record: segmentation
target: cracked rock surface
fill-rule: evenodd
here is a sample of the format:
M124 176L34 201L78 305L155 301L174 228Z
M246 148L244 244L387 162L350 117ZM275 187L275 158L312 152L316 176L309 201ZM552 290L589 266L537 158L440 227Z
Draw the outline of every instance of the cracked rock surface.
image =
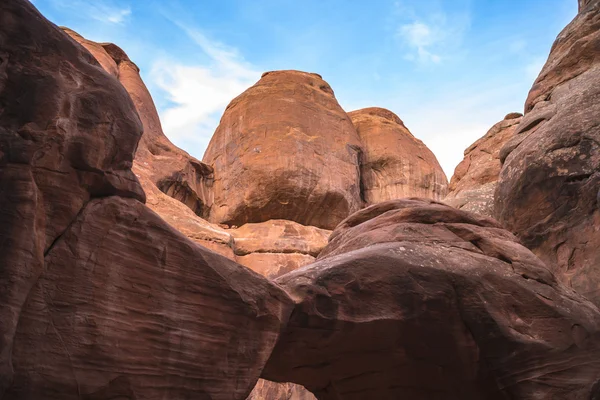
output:
M261 79L229 104L206 150L203 161L217 170L214 183L214 202L208 220L212 222L240 226L246 223L256 223L274 219L285 219L325 229L333 229L341 220L362 207L360 192L360 139L348 116L338 103L330 86L319 75L297 71L274 71L265 73Z

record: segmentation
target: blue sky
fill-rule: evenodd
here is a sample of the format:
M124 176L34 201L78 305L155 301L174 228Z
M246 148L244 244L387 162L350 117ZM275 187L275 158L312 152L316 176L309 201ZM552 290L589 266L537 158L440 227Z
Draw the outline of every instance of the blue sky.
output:
M415 136L423 140L436 155L449 178L466 148L509 112L521 111L528 91L546 59L555 37L576 14L577 0L295 0L168 0L32 0L33 4L52 22L72 28L91 40L113 42L122 47L139 67L157 105L166 134L176 144L200 159L227 103L258 80L264 70L295 69L320 73L330 84L345 111L372 106L386 107L398 114Z

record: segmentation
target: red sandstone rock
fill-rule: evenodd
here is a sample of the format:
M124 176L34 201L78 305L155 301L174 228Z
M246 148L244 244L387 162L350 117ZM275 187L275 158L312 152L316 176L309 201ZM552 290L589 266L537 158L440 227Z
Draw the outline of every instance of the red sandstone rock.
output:
M144 126L144 133L136 154L133 168L147 196L147 205L167 222L192 240L267 277L277 276L314 261L315 254L311 255L298 252L294 253L278 251L283 249L271 248L269 252L254 252L259 250L245 250L241 244L240 256L233 253L234 243L230 232L208 222L196 215L206 216L210 205L213 172L211 168L194 159L171 143L163 133L159 118L151 96L141 78L137 67L115 44L105 43L100 44L88 40L68 28L63 28L70 36L91 52L105 70L120 80L133 100ZM300 386L291 384L285 385L261 380L249 398L257 399L267 395L269 399L284 398L291 400L301 400L312 395ZM252 231L247 226L240 229L238 242L243 242L244 238L239 236L253 236ZM326 236L320 245L319 250L326 245ZM298 237L297 242L306 242ZM291 221L286 225L294 226ZM269 239L273 240L272 234Z
M215 169L214 200L209 219L213 222L239 226L249 222L262 222L272 219L285 219L330 230L347 216L361 207L358 160L360 152L360 140L349 118L336 101L331 87L316 74L293 71L275 71L264 74L260 81L231 102L227 108L202 160Z
M71 29L63 28L71 37L90 51L106 71L117 78L128 92L133 101L143 124L144 132L135 156L133 170L139 179L147 197L147 205L164 219L193 240L228 257L233 258L230 235L217 227L198 217L207 217L212 199L211 190L213 175L212 169L173 145L163 133L158 114L151 96L139 74L139 69L119 47L111 43L97 43L86 39ZM182 203L193 212L189 212L181 207Z
M0 6L0 245L0 397L7 400L153 398L181 398L244 399L251 392L292 306L283 291L262 277L188 240L142 204L144 194L130 167L143 128L130 97L115 77L105 73L94 57L40 15L27 0L5 0ZM111 56L119 66L123 58L110 50Z
M361 178L366 204L372 204L405 197L424 197L438 200L444 198L447 192L447 179L434 154L418 139L414 137L397 115L385 109L379 108L366 108L348 113L362 141L361 172Z
M132 156L142 131L140 122L129 97L121 85L104 72L90 54L73 45L60 30L45 21L28 1L7 0L0 3L0 267L0 368L0 394L9 385L12 372L10 357L14 333L27 294L43 269L45 255L88 201L93 197L115 195L143 199L144 195L131 170Z
M260 379L255 388L248 398L247 400L316 400L313 394L300 385L288 383L284 384L277 383Z
M262 375L266 380L298 382L313 392L320 400L389 399L591 399L600 394L597 382L600 369L600 311L589 302L557 282L542 262L493 220L468 213L428 200L407 199L379 204L360 211L339 225L316 263L280 277L276 280L296 300L296 308Z
M517 234L524 244L547 263L561 281L600 305L600 105L598 99L600 95L600 0L588 1L578 15L561 33L554 44L548 60L530 91L525 107L526 113L518 127L514 138L505 145L500 155L504 162L495 195L496 216L503 225Z
M239 228L229 231L233 237L233 244L236 261L261 274L270 278L274 278L313 262L322 249L326 246L330 231L302 225L292 221L280 220L272 220L262 223L254 223L246 224Z
M134 398L138 399L181 398L244 399L253 387L289 313L289 304L285 293L261 277L236 264L191 242L137 200L110 197L91 201L45 257L45 271L31 291L21 313L13 351L15 380L3 399L95 399Z
M514 137L517 126L521 120L522 114L516 113L510 113L501 121L496 124L482 137L465 150L463 162L459 163L450 182L448 195L443 202L460 209L477 213L481 215L492 217L494 213L494 193L501 168L500 151L505 143Z

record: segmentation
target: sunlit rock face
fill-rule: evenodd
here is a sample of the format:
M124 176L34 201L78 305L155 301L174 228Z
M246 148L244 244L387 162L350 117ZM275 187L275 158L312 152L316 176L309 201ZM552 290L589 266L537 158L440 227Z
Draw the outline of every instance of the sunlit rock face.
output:
M208 219L213 222L239 226L248 223L263 222L272 219L284 219L319 228L332 229L347 216L362 207L360 192L360 139L348 116L339 105L330 86L319 75L297 71L275 71L267 73L253 86L232 101L227 108L202 160L215 169L214 202Z
M356 128L362 142L361 165L361 183L364 201L369 205L389 200L415 196L440 200L446 196L448 183L447 179L435 156L423 142L413 136L399 117L390 111L385 109L373 107L354 111L348 114Z

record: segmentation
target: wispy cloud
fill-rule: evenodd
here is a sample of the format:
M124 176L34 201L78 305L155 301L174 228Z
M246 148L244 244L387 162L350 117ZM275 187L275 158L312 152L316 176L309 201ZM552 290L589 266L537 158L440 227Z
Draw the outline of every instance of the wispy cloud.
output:
M453 51L460 46L464 35L470 24L470 18L468 12L448 13L441 8L431 9L416 9L401 2L395 2L395 13L398 17L399 25L396 32L396 38L407 51L405 59L421 63L440 63Z
M220 116L228 103L260 78L260 72L253 66L246 62L238 51L217 41L211 40L201 32L183 25L177 24L198 46L209 59L205 65L187 65L165 58L157 60L152 67L150 78L157 87L163 91L170 104L160 111L163 128L167 136L176 144L187 149L190 153L200 158L218 123Z
M399 35L403 38L409 46L417 51L416 57L411 53L407 55L407 58L412 60L417 59L425 62L430 61L438 64L441 60L440 56L432 53L429 48L437 43L439 39L437 36L439 32L434 31L431 27L420 21L415 21L401 26L399 30Z
M108 1L96 0L92 1L74 0L52 0L53 5L58 9L68 10L72 12L76 12L87 17L104 23L115 24L123 24L131 16L132 12L130 7L113 1Z

